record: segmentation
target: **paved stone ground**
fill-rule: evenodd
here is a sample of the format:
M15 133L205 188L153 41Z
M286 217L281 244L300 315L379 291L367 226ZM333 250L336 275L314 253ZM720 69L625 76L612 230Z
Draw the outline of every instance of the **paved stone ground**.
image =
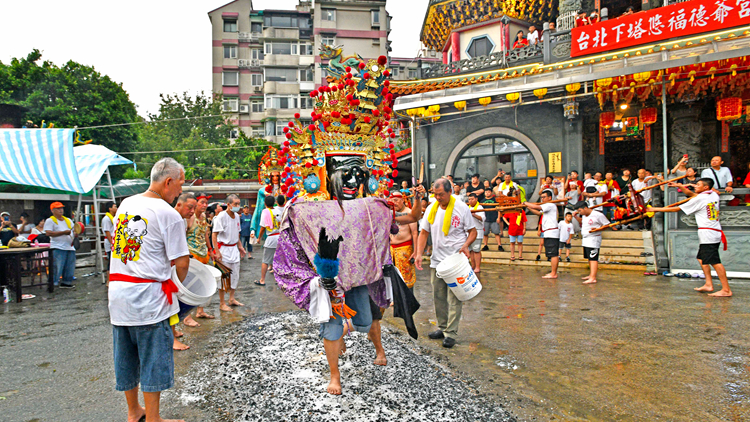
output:
M421 359L435 374L444 373L446 379L466 381L465 390L455 389L482 406L502 405L519 420L617 421L750 421L750 282L731 280L735 298L713 299L692 291L699 281L648 277L635 273L602 273L594 287L579 284L583 271L563 273L558 281L542 281L540 270L485 266L482 276L484 292L464 306L459 343L449 351L425 337L435 326L427 272L419 273L416 294L423 306L416 316L420 337L415 343L403 334L402 323L386 315L390 335L385 344L391 356L414 351L407 359ZM0 305L0 421L124 421L125 404L123 395L114 391L110 326L107 313L106 290L95 277L78 279L78 289L51 294L31 289L37 298L18 304ZM219 316L213 321L200 320L201 328L185 328L185 341L192 349L176 354L177 385L163 403L164 415L193 421L216 420L215 411L190 400L192 391L198 400L201 392L195 369L221 358L229 340L238 338L254 320L294 309L272 283L263 289L250 284L258 275L259 259L244 263L239 298L248 306L219 315L217 299L208 310ZM358 338L352 348L352 359L371 359L371 348ZM356 373L344 373L344 387L359 388ZM324 386L321 381L307 381L313 398ZM369 375L377 368L363 365ZM230 395L215 398L231 402ZM320 367L316 376L326 375Z

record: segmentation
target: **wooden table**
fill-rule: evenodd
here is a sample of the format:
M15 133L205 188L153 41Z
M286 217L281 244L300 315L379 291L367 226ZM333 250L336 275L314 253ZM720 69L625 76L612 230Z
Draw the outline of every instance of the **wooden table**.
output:
M52 252L49 247L28 247L24 248L16 248L0 249L0 286L7 286L10 290L15 292L16 302L22 302L22 287L30 287L47 286L50 293L54 291L53 274L53 261ZM23 285L23 276L30 277L31 284ZM26 263L24 266L22 262Z

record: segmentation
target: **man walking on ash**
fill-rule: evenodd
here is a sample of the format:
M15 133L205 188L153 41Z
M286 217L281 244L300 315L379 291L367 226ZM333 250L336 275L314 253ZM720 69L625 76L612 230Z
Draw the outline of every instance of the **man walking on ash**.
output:
M164 422L180 422L163 420L160 416L160 393L174 385L173 336L169 319L180 311L176 296L177 288L172 280L172 262L178 279L182 282L188 274L189 257L184 220L170 205L181 192L184 179L184 168L172 158L163 158L152 167L150 187L147 192L124 199L116 214L109 291L109 309L112 326L116 390L125 392L129 421ZM139 384L143 392L145 408L140 406L138 395Z
M215 245L215 257L231 270L229 286L223 285L219 293L221 311L233 311L228 305L235 306L245 306L235 299L235 292L238 286L240 271L240 260L247 254L244 248L240 243L240 219L239 215L240 207L240 200L237 195L233 194L227 197L227 202L228 206L227 210L217 215L213 221L213 243ZM229 290L229 301L225 303L225 292Z
M434 304L438 326L438 330L428 334L431 339L443 339L443 347L451 348L455 345L462 308L462 303L448 287L445 281L437 277L436 270L439 263L450 256L460 252L469 257L469 246L476 240L477 236L474 220L468 206L451 195L452 190L450 181L442 177L434 182L434 194L436 201L426 210L425 215L420 222L420 232L415 260L416 268L422 270L422 254L425 248L428 236L432 236L433 250L430 262L431 283L433 288Z

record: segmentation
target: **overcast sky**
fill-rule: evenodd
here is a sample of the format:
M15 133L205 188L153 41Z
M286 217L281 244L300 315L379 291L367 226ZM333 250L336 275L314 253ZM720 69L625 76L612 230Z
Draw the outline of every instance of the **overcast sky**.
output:
M134 0L123 2L92 0L26 0L22 1L2 1L2 23L0 29L0 61L7 63L14 57L24 57L34 48L41 50L45 59L60 65L70 60L93 66L99 71L122 83L141 115L158 110L159 93L169 93L211 91L211 27L207 13L230 0ZM420 48L419 33L428 0L390 0L387 5L388 12L393 16L391 38L394 57L414 57ZM254 9L293 9L298 2L294 0L253 0Z

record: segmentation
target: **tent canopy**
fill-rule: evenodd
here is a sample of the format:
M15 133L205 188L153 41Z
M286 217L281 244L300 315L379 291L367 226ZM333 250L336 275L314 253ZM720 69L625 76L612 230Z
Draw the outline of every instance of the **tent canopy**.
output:
M133 164L131 161L100 145L85 145L73 148L75 129L0 129L0 179L17 184L38 186L83 194L92 190L109 165Z

